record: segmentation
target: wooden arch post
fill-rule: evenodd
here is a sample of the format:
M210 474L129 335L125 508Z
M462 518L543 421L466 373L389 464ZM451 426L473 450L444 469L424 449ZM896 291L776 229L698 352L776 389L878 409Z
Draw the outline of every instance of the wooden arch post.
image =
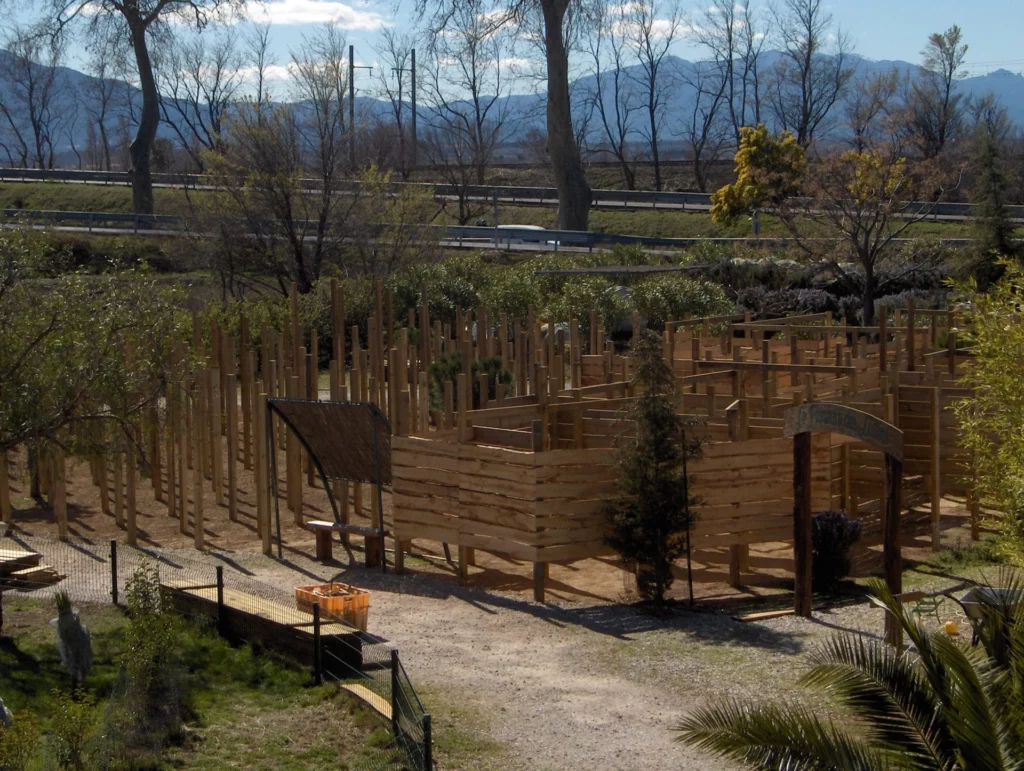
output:
M794 438L794 542L795 614L810 618L812 611L812 533L811 488L811 437L813 433L826 432L842 434L871 445L885 454L886 495L883 516L884 577L889 590L895 595L902 592L902 567L900 527L902 472L904 455L903 448L903 432L895 426L872 415L840 404L813 402L788 409L785 413L784 436ZM897 647L901 641L900 628L888 614L886 620L886 640Z

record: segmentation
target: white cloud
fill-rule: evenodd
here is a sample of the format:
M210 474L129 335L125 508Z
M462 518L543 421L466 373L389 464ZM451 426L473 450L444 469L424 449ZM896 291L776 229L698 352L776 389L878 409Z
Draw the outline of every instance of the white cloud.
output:
M269 22L275 25L287 25L337 23L341 28L349 30L376 30L390 25L388 20L377 11L359 8L334 0L271 0L260 5L252 14L253 21Z

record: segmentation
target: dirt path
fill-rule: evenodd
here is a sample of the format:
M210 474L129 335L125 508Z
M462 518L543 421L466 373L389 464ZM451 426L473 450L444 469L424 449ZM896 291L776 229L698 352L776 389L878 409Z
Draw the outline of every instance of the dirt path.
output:
M370 631L383 635L396 645L415 684L424 689L429 707L472 723L472 729L503 745L483 754L465 768L578 769L724 769L733 767L674 741L672 729L686 712L704 702L700 695L641 668L623 666L623 652L663 628L663 624L629 607L600 603L588 606L539 605L515 595L460 588L446 578L429 575L394 576L358 568L337 570L300 558L292 563L304 573L356 583L372 591ZM244 563L260 579L277 583L295 581L295 572L265 559L249 558ZM678 618L669 624L673 628L694 624ZM717 621L718 617L695 613L693 618ZM728 680L727 672L718 672L719 680Z

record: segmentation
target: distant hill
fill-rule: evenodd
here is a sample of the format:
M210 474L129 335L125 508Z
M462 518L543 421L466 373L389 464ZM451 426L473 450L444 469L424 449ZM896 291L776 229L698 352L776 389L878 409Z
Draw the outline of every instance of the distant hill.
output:
M678 126L692 111L697 91L687 83L694 81L693 75L710 64L671 57L665 61L664 81L673 85L667 90L666 113L663 135L668 146L678 143ZM992 73L960 80L959 88L965 96L976 97L992 94L1006 109L1011 120L1018 126L1024 126L1024 76L1003 69ZM78 114L79 119L75 130L58 142L58 155L63 166L75 163L71 149L72 139L80 152L86 143L86 110L75 102L91 92L96 79L73 68L58 68L58 76L66 83L64 102L56 107L61 115ZM518 94L508 97L507 112L516 119L509 122L502 143L505 147L518 144L533 130L543 131L546 95L542 94ZM896 70L911 77L919 77L922 70L918 65L902 61L873 61L852 55L850 59L856 78L867 78L881 71ZM121 96L107 125L113 136L119 122L131 119L141 101L140 91L127 84L121 84ZM361 114L387 119L391 109L386 102L367 97L357 97L357 108ZM596 75L588 75L573 84L574 115L582 116L584 94L593 93ZM765 70L781 55L776 52L767 52L762 66ZM159 135L172 140L176 136L170 125L161 125ZM600 130L592 120L589 131L590 139L600 141ZM421 124L429 123L430 110L420 105ZM832 138L841 139L842 127L837 125L832 128ZM639 112L634 117L633 127L638 133L642 117ZM0 49L0 62L11 54ZM10 85L0 82L0 95ZM6 164L4 153L0 149L0 164ZM516 153L505 152L505 157L515 157ZM3 126L0 124L0 142L3 138Z

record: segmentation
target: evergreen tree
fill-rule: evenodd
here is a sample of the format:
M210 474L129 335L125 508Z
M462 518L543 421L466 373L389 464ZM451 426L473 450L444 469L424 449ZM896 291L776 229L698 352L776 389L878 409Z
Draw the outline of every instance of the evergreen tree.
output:
M1000 262L1000 258L1017 258L1021 249L1014 241L1014 226L1006 207L1008 183L1005 173L1000 143L1001 136L1000 123L983 119L977 125L975 141L975 164L977 172L975 187L975 202L977 206L975 224L975 257L974 272L980 289L986 290L1003 276L1004 269Z
M618 460L619 492L607 509L611 532L606 540L626 561L636 563L638 590L643 598L661 606L673 581L672 564L686 553L692 506L698 503L690 494L685 469L686 460L698 456L701 446L686 433L687 423L676 411L676 391L672 370L662 357L660 343L653 334L644 333L632 352L636 367L634 384L638 393L629 411L636 433L622 446Z

